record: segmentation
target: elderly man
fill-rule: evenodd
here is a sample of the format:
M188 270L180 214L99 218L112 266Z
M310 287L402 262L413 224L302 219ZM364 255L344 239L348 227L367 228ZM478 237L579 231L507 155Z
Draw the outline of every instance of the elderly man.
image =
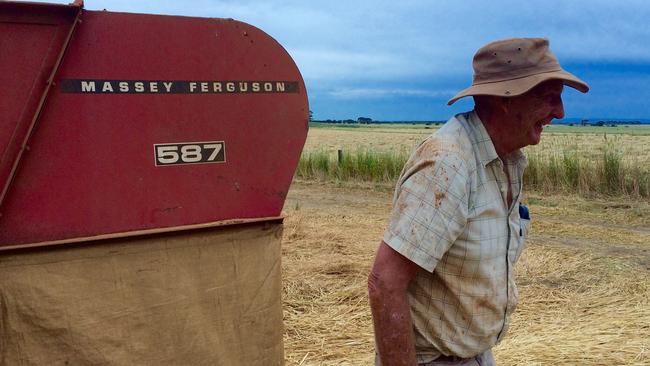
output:
M523 249L530 221L526 207L521 205L523 171L527 163L521 148L539 143L543 127L564 115L561 93L565 84L586 94L589 85L561 68L546 39L508 39L491 43L478 50L473 59L473 84L452 98L448 105L465 96L473 96L475 103L474 111L456 115L418 147L405 165L395 191L392 214L368 281L370 303L374 322L378 365L494 365L491 348L504 337L518 298L512 269Z

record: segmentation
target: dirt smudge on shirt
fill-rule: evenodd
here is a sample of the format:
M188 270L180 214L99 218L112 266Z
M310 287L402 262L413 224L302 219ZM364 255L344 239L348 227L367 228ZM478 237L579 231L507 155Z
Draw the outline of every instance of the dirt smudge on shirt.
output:
M434 157L439 155L443 145L442 141L438 139L430 137L421 144L416 150L415 155L420 158L429 158Z
M446 193L442 192L435 192L435 207L438 208L439 208L441 204L443 199L446 197Z

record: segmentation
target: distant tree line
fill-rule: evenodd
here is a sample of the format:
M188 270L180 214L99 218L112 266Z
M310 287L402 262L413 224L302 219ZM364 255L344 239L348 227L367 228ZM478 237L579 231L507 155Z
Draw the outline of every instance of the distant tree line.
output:
M640 121L636 120L629 121L611 120L606 120L590 121L587 119L582 119L579 124L581 126L587 126L602 127L604 126L615 127L618 125L639 125L644 124ZM574 126L574 123L568 123L569 126Z
M325 120L314 120L311 122L322 123L342 124L355 124L359 123L355 120L350 119L338 120L327 119Z
M446 121L378 121L368 117L359 116L356 120L350 119L341 119L339 120L335 119L317 120L313 119L313 111L309 110L309 122L336 124L410 124L414 125L421 124L428 126L434 125L438 126L444 124ZM593 126L598 127L607 126L614 127L618 125L641 125L645 123L638 120L603 120L591 121L587 119L584 119L579 122L560 122L558 123L570 126Z
M319 120L315 120L311 118L313 114L312 114L310 110L310 122L322 123L339 124L412 124L414 125L419 124L423 124L428 126L433 125L441 125L446 121L378 121L368 117L359 117L355 120L351 119L342 119L338 120L334 119Z

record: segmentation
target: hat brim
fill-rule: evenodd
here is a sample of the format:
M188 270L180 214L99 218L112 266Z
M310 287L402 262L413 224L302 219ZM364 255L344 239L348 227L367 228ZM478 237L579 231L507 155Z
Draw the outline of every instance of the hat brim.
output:
M586 83L570 73L562 70L541 73L515 79L478 84L463 90L457 94L447 102L447 105L451 105L459 99L466 96L479 95L490 95L508 97L513 97L523 94L544 81L556 79L562 80L565 84L583 93L588 92L589 87Z

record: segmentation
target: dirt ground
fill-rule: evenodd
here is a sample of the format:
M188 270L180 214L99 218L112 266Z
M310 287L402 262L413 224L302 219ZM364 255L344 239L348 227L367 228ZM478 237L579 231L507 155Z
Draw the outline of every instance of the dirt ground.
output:
M591 199L530 193L524 198L529 204L533 221L527 248L516 267L521 300L508 335L494 350L497 363L503 365L650 365L650 201ZM285 355L288 365L371 365L374 355L374 342L366 289L366 278L390 211L392 188L384 184L297 182L292 185L283 211L286 216L283 246L283 263L285 335Z

